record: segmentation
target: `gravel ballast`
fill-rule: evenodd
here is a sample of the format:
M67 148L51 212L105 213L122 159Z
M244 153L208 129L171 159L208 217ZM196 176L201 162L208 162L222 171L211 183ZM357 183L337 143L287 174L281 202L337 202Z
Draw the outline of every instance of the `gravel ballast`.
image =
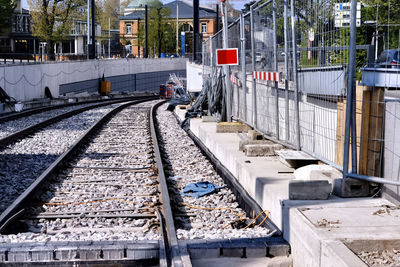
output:
M239 206L234 195L224 182L222 178L218 175L209 161L186 133L178 124L173 114L165 109L168 105L164 104L157 110L157 118L160 135L160 144L164 157L164 162L166 166L166 174L177 231L177 235L179 239L215 239L248 238L265 237L270 234L270 230L266 228L257 226L253 228L242 229L233 229L230 224L241 221L249 224L249 220L238 220L243 217L246 217L245 213ZM218 192L198 198L181 195L186 184L206 181L222 187ZM185 214L190 216L179 216L179 214Z

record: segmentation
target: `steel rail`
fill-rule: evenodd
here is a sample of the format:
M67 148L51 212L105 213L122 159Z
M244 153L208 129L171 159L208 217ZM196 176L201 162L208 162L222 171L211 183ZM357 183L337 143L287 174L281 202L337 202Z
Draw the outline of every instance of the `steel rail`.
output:
M0 113L0 123L2 123L22 118L47 111L69 107L80 105L95 103L100 102L108 102L117 100L121 100L125 99L126 101L137 100L147 97L149 96L135 96L116 98L90 100L79 102L70 103L66 103L58 105L54 105L36 108L30 109L16 113L12 112L2 115Z
M0 148L4 147L16 142L16 141L45 127L58 122L62 120L92 109L109 105L130 101L131 100L122 99L116 100L104 103L101 103L81 108L71 111L65 113L43 121L11 134L1 139L0 140ZM148 100L153 100L159 98L155 96L140 99L145 101Z
M163 167L163 165L157 137L157 133L155 124L156 120L156 109L165 102L161 102L152 107L150 119L151 134L155 153L155 156L157 164L161 195L161 199L163 206L163 215L164 215L168 240L167 254L169 259L168 265L170 266L179 267L183 266L183 262L181 256L179 245L176 233L170 201L166 179Z
M106 123L116 114L125 108L129 106L152 100L152 98L148 99L143 99L129 102L115 108L105 115L87 130L85 132L82 136L61 155L28 187L0 216L0 233L3 233L9 225L17 219L23 212L21 212L29 201L34 197L37 192L41 190L48 181L55 176L60 168L67 165L68 161L81 147L84 144Z

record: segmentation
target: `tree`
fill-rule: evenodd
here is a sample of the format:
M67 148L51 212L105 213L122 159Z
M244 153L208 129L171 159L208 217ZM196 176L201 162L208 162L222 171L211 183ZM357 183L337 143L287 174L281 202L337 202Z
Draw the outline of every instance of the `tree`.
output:
M7 0L0 0L0 29L2 29L11 25L11 19L13 15L13 12L16 7L16 2L12 0L13 1Z
M33 35L47 42L49 59L54 59L54 44L65 39L65 37L69 34L72 27L73 19L79 12L83 13L83 10L79 9L84 6L85 2L84 0L27 0L31 11L32 19L32 27Z
M106 30L109 29L109 21L110 23L111 29L115 29L118 28L119 22L119 0L101 0L97 2L99 17L98 23L101 25L102 30Z
M170 43L174 42L176 37L175 32L173 26L174 22L169 22L170 12L167 8L163 7L162 3L158 1L154 1L151 5L150 11L148 15L149 22L148 23L148 33L149 50L153 55L157 54L160 58L162 51L169 52L173 51L168 51L171 47ZM145 41L145 37L144 22L140 26L138 37L138 44L143 47Z

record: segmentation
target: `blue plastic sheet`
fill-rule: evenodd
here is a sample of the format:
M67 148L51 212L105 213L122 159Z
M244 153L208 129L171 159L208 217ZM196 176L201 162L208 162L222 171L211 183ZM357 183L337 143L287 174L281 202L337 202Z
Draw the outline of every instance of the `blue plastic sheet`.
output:
M197 183L193 183L187 184L184 188L182 195L190 196L194 197L199 198L206 195L211 194L215 192L219 189L221 188L221 187L209 182L199 182Z

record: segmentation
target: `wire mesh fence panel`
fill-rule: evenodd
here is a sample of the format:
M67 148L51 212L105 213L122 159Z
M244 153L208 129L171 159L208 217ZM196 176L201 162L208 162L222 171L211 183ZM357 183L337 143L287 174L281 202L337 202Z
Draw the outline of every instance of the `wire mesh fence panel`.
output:
M354 17L351 17L351 0L290 1L280 0L258 1L251 7L252 11L243 15L243 19L237 21L229 27L229 47L239 48L240 64L230 68L230 75L237 79L231 80L233 87L233 115L249 124L254 126L264 134L291 147L300 149L340 169L346 156L345 149L346 132L354 132L355 137L351 140L349 165L353 173L386 178L400 183L400 140L396 134L400 127L400 2L393 0L384 1L366 0L355 5ZM222 33L218 33L212 40L211 53L215 56L215 49L222 48ZM352 67L356 68L355 74L356 86L351 91L354 96L348 105L349 90L347 86L353 84L349 74ZM391 196L400 198L398 186L384 186L384 191ZM356 38L351 39L351 20L356 26ZM356 44L355 61L350 60L354 54L350 48L352 44ZM351 123L347 124L346 113L350 115ZM238 79L244 86L234 84ZM346 106L350 106L352 110L347 113ZM277 77L267 76L276 73Z
M241 67L241 63L240 60L238 65L231 65L229 68L230 71L229 76L231 84L232 92L232 115L238 117L240 116L240 101L241 91L239 79L240 79ZM241 52L241 42L239 37L240 35L240 21L236 20L235 22L230 24L228 28L228 48L238 48L238 59Z
M299 92L299 109L300 147L304 150L313 154L318 158L341 165L343 161L343 152L340 151L344 144L344 130L345 119L343 105L345 101L349 55L350 33L349 24L350 18L349 13L350 1L330 1L326 0L317 2L305 1L295 2L295 15L297 19L295 24L296 34L295 44L297 49L296 55L298 63L297 71L297 84Z
M254 51L253 62L255 68L253 72L253 76L256 80L256 96L257 101L256 105L257 109L257 122L256 127L264 133L276 138L279 131L277 127L277 95L278 91L275 87L274 75L275 73L275 53L277 52L275 48L275 36L276 32L274 27L273 12L273 4L271 0L268 4L264 4L257 7L253 10L253 39L252 37Z

